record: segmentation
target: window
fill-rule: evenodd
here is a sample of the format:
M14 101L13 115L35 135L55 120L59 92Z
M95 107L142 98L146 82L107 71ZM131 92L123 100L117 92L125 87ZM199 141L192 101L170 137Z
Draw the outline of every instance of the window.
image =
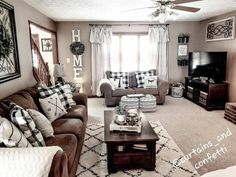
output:
M155 63L151 62L152 58L150 54L150 51L148 39L148 35L147 34L143 34L139 33L141 34L114 34L113 37L111 48L111 70L114 71L133 71L154 69L155 67Z

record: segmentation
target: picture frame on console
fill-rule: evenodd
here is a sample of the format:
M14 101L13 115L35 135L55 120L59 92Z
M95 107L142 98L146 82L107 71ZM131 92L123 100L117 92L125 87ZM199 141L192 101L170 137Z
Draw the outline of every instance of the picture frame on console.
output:
M7 3L3 1L0 1L0 43L4 45L0 45L0 83L2 83L10 80L15 79L21 76L20 69L18 51L17 44L16 29L15 24L14 7Z

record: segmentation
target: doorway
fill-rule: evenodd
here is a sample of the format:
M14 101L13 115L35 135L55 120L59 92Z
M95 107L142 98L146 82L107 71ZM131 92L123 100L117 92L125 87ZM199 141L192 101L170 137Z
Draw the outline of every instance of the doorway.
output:
M53 75L54 65L59 63L58 59L57 38L56 32L48 29L37 24L33 22L29 21L30 34L31 42L32 55L33 67L33 72L35 77L38 82L42 82L47 85L49 86L55 83Z

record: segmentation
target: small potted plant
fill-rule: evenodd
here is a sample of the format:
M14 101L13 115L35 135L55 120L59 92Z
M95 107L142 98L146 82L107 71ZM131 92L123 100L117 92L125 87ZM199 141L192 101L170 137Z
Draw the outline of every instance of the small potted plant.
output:
M180 35L179 33L178 39L178 43L188 43L189 41L189 39L190 35L186 33L181 33Z

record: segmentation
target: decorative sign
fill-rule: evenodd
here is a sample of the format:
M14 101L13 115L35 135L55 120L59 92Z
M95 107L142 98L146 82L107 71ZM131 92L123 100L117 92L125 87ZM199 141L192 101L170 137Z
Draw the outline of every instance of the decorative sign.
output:
M183 57L187 57L188 55L188 45L186 44L179 44L178 47L178 58L181 57L179 58Z
M235 33L235 17L231 17L221 20L212 22L207 24L206 31L206 41L212 41L223 40L227 40L234 39Z
M48 52L52 51L52 42L51 38L43 38L41 39L42 49L43 52Z
M82 56L80 55L73 55L73 60L74 64L73 62L74 79L82 79L83 73L83 69ZM80 42L80 30L76 30L72 30L72 42ZM77 33L75 32L77 31Z
M17 78L21 76L19 62L17 45L16 30L15 26L14 7L9 4L2 1L0 1L0 83L8 81Z

